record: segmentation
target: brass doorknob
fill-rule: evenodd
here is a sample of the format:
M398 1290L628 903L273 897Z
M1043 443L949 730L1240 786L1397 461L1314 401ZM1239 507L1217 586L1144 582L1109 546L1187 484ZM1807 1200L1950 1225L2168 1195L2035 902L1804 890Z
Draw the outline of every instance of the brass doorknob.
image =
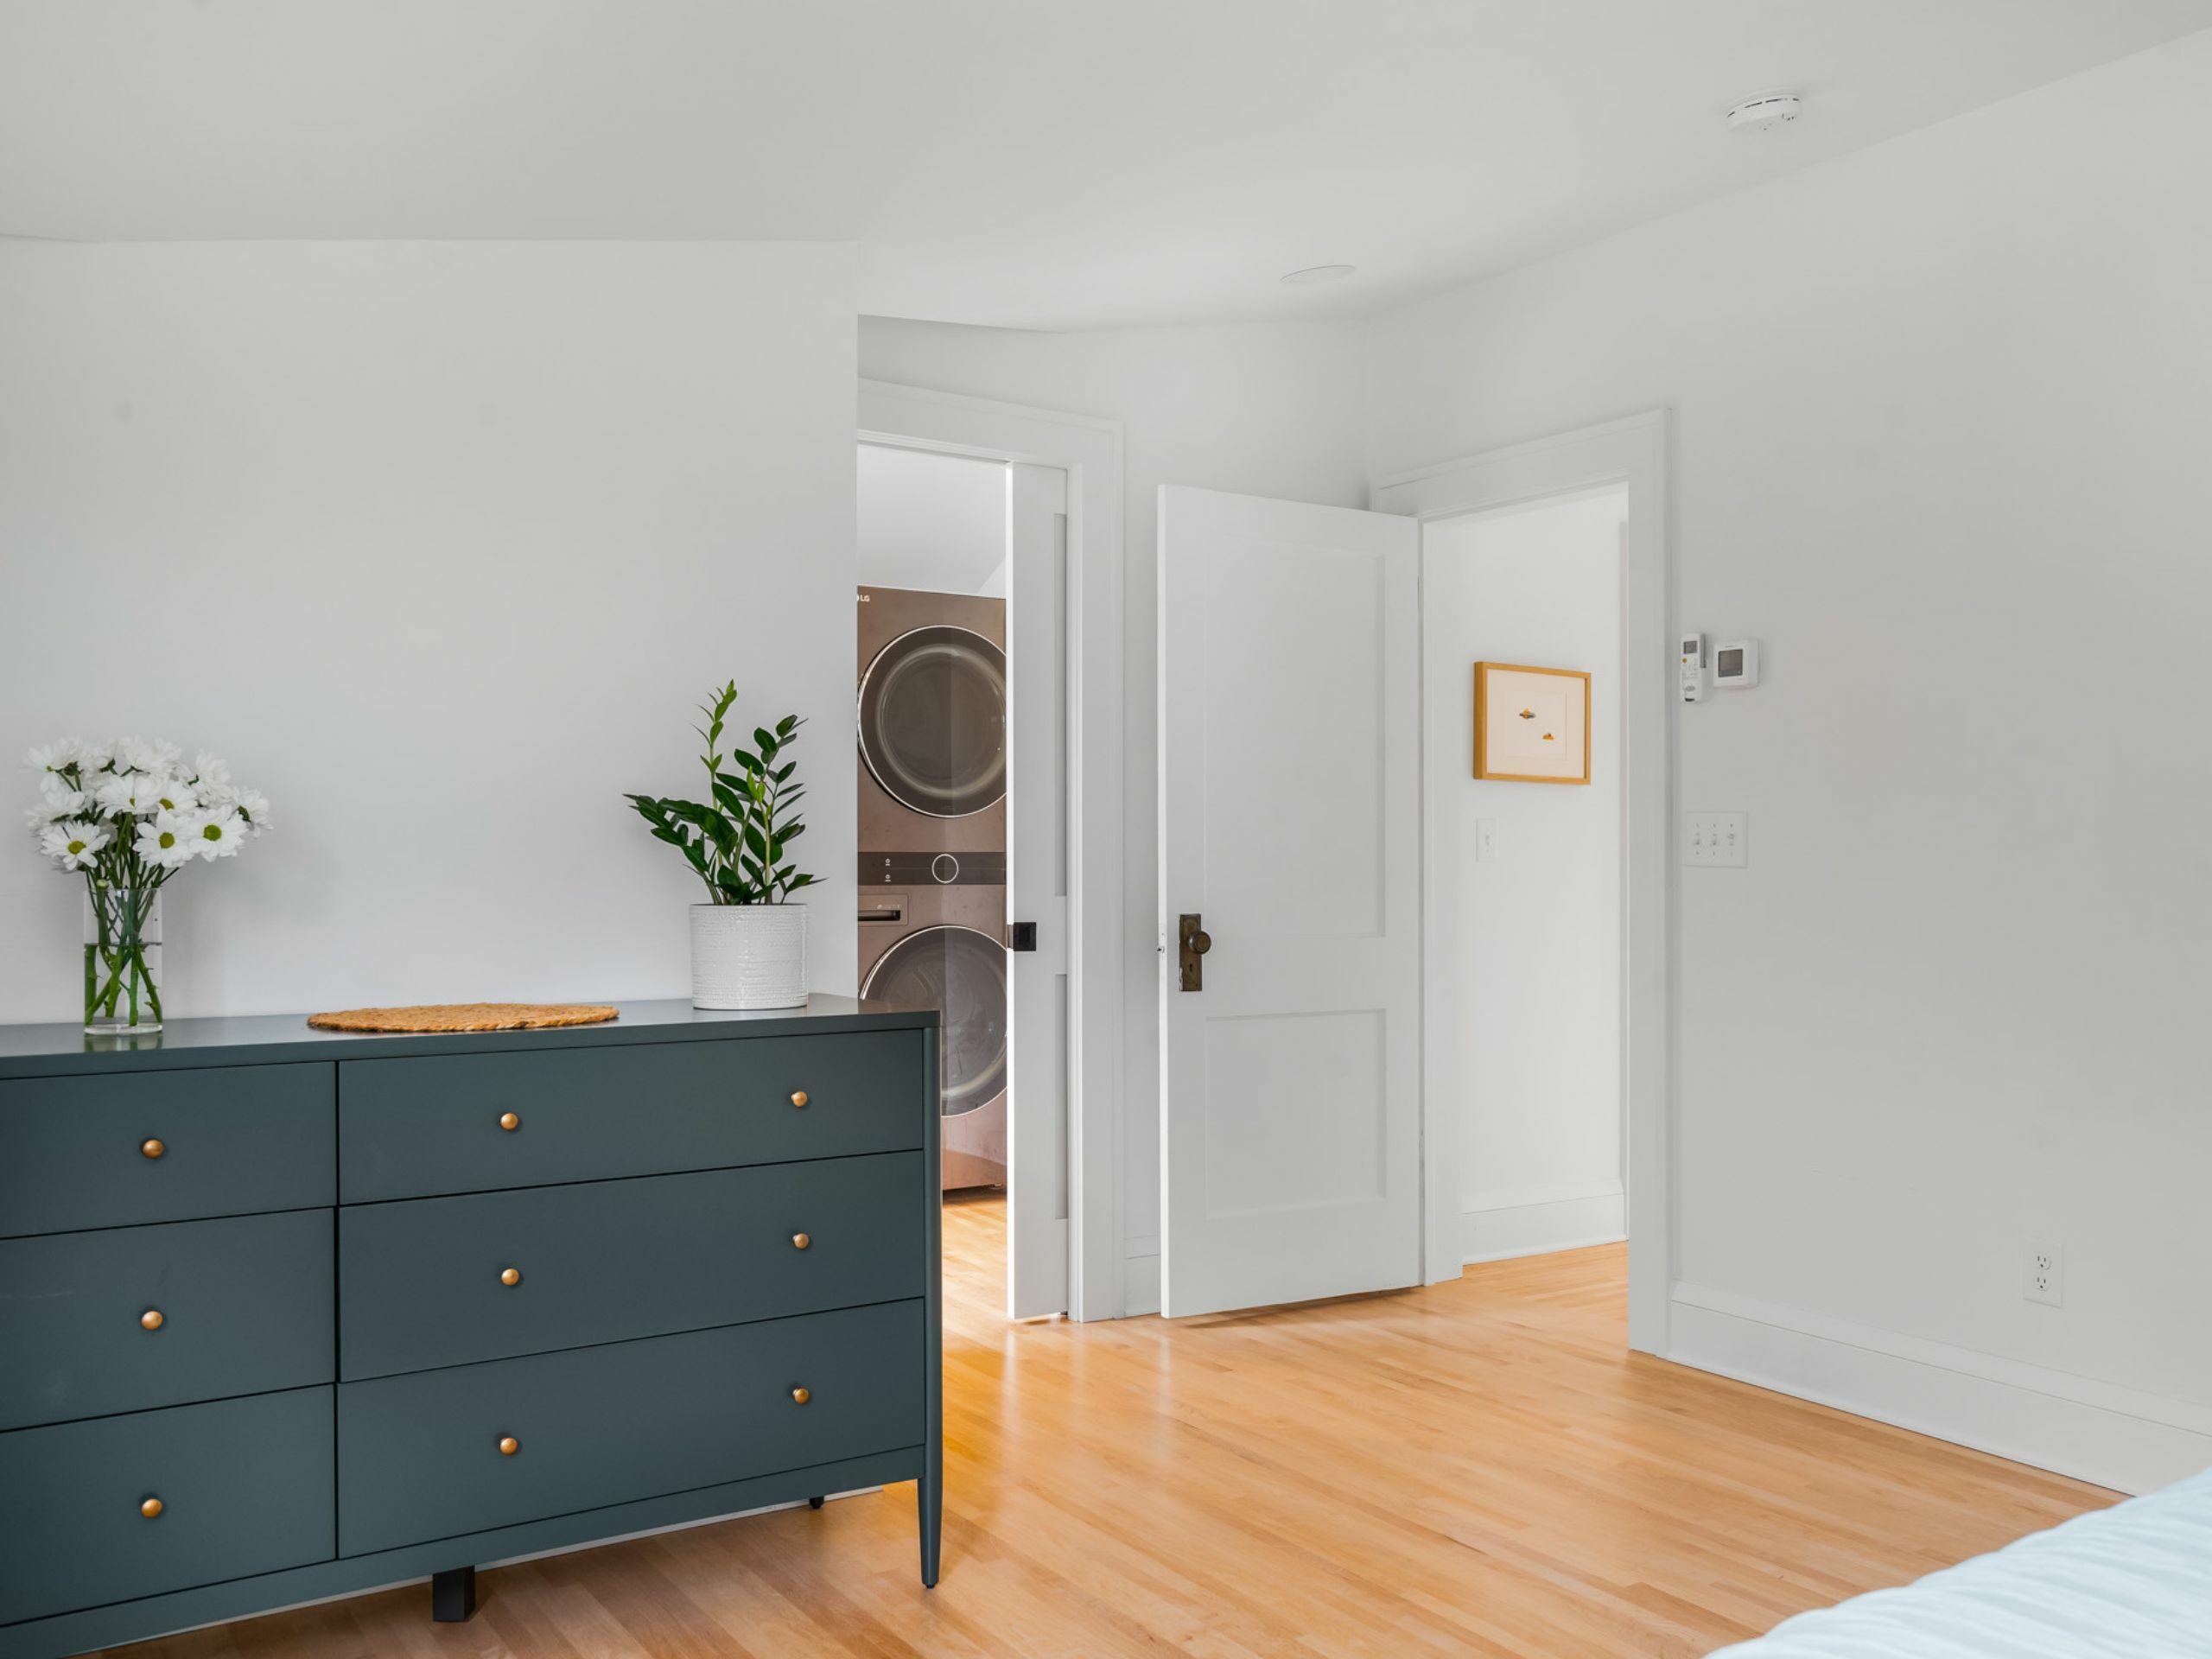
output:
M166 1152L166 1145L160 1138L148 1138L143 1141L139 1149L144 1157L153 1160L160 1159Z
M791 1236L791 1243L795 1249L803 1251L810 1248L810 1236L804 1231L794 1233Z
M519 1440L513 1437L508 1436L500 1438L498 1443L498 1449L502 1456L514 1456L519 1450Z
M160 1498L150 1496L143 1499L138 1510L143 1518L150 1519L158 1518L163 1512L165 1506Z
M796 1386L791 1391L791 1396L794 1402L802 1406L808 1404L811 1398L810 1389L804 1386Z
M502 1114L498 1120L499 1127L504 1130L512 1131L519 1128L521 1121L518 1114L512 1111L508 1111Z
M500 1282L505 1286L512 1287L520 1283L522 1276L518 1269L512 1266L502 1270L499 1275Z
M139 1322L143 1329L151 1332L160 1330L165 1322L164 1316L159 1309L149 1309L142 1314Z
M791 1105L796 1109L804 1109L809 1104L810 1097L808 1091L802 1090L793 1090L789 1098Z

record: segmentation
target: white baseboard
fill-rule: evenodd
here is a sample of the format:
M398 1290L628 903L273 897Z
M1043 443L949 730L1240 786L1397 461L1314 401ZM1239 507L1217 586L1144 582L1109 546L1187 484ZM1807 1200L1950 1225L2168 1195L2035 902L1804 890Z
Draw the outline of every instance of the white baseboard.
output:
M2152 1491L2212 1465L2212 1408L1948 1344L1866 1327L1694 1285L1677 1283L1670 1306L1669 1360L2132 1494Z
M1159 1313L1161 1305L1161 1263L1159 1238L1153 1237L1127 1239L1123 1268L1123 1315L1128 1317Z
M1617 1182L1592 1188L1505 1194L1464 1201L1459 1224L1463 1263L1472 1264L1617 1242L1625 1237L1624 1199L1621 1185Z

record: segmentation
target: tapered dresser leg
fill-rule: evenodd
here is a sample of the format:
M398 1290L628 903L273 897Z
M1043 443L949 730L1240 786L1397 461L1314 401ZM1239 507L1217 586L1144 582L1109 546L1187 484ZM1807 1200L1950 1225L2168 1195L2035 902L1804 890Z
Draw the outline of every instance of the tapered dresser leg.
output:
M472 1565L435 1573L432 1581L433 1620L454 1623L468 1621L477 1611L475 1568Z
M942 1517L942 1468L939 1458L933 1454L928 1459L928 1465L917 1485L921 1577L925 1587L935 1587L939 1577Z
M818 1510L823 1507L825 1498L822 1496L814 1496L808 1499L809 1507L812 1510Z

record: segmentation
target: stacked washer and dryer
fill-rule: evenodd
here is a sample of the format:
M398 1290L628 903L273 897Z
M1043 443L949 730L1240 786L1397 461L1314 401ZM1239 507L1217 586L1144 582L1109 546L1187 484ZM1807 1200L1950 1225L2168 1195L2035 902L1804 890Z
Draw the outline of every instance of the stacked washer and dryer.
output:
M1009 1018L1005 945L1007 767L1004 600L869 586L858 589L859 956L862 995L938 1007L944 1020L940 1046L944 1189L1005 1185Z

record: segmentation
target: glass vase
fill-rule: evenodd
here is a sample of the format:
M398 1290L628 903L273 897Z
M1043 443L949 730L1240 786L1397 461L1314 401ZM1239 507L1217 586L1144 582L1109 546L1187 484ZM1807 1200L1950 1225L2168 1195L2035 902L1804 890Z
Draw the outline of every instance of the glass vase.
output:
M117 1036L159 1032L162 1020L160 990L162 943L161 895L156 888L88 883L85 911L84 955L85 1029L89 1035Z

